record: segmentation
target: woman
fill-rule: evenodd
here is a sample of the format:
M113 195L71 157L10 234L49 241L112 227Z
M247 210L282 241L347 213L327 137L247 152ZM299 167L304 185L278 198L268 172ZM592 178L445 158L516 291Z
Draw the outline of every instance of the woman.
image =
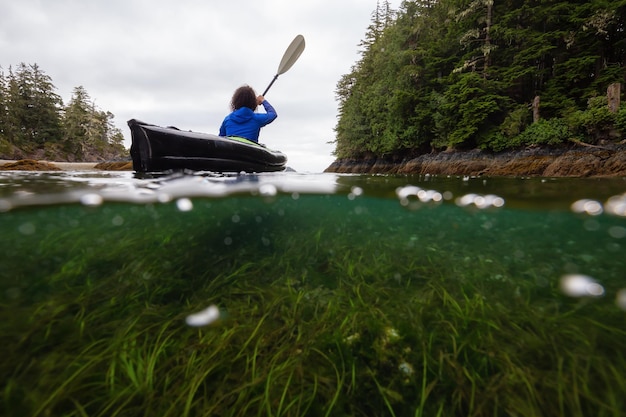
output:
M261 127L265 126L273 121L277 118L277 114L275 110L267 100L262 96L257 97L255 92L251 87L244 85L236 90L233 95L231 102L231 108L232 112L226 116L220 128L219 136L236 136L245 138L257 143ZM266 113L255 113L255 109L262 103Z

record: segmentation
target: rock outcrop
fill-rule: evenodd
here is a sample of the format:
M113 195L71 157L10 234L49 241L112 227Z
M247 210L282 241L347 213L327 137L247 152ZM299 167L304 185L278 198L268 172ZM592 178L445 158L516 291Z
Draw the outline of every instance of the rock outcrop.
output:
M573 177L590 177L594 176L626 177L626 143L606 146L577 146L570 148L549 148L535 147L522 150L493 153L478 150L466 151L448 151L426 154L413 158L408 158L400 161L381 158L371 159L339 159L332 163L324 172L343 173L393 174L403 174L477 176L505 177L510 176Z

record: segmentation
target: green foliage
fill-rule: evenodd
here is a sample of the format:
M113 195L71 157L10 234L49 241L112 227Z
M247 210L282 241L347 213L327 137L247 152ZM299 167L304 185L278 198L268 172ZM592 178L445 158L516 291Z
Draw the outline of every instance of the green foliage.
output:
M115 157L116 153L123 154L124 148L120 145L123 140L121 132L112 123L113 115L109 112L105 112L97 109L84 88L80 86L75 88L71 100L65 109L63 121L65 132L64 148L79 159L89 159L99 155L103 157Z
M518 106L509 112L504 121L500 126L500 130L504 136L511 138L516 136L520 134L528 125L530 121L531 117L531 113L527 106Z
M5 139L16 146L28 149L35 149L41 147L47 142L58 142L62 136L62 130L60 122L61 98L55 93L50 77L44 74L37 65L26 65L22 63L17 68L15 72L10 68L9 73L2 84L4 105L2 109L2 116Z
M123 135L113 124L113 114L97 109L82 86L76 88L69 105L64 107L61 98L54 92L55 88L50 77L44 74L37 65L28 65L21 63L14 72L10 67L7 75L0 71L0 157L9 159L25 157L43 158L61 160L92 160L124 157L127 153L123 145Z
M622 105L616 115L615 120L615 127L620 130L622 134L626 134L626 105Z
M567 141L571 135L569 131L567 123L561 119L551 119L547 120L543 119L537 122L532 124L510 142L512 146L545 145L557 145Z
M626 62L626 4L621 0L526 2L520 0L460 2L456 0L424 1L403 1L397 12L379 6L363 43L362 57L338 85L339 114L336 155L340 157L399 154L412 150L436 148L469 148L477 146L487 149L502 149L519 146L520 142L559 143L564 139L561 128L555 130L543 124L535 128L544 132L553 130L558 136L552 139L517 138L530 123L525 111L537 96L541 97L540 119L566 118L573 133L592 143L607 137L617 122L602 106L586 102L591 98L603 96L609 83L623 79Z
M438 139L437 143L451 148L473 146L477 138L486 131L491 121L501 118L501 109L506 99L487 89L491 86L476 73L468 73L450 78L456 78L456 82L450 86L442 96L438 111L437 126Z
M502 129L495 132L480 144L480 148L497 152L517 148L529 146L540 145L556 146L565 142L572 136L565 120L556 118L547 120L542 119L535 123L531 124L515 134L515 130L522 127L513 121L507 120L502 126L511 128L509 131ZM515 126L514 130L511 126Z
M0 155L9 155L13 153L13 146L6 140L1 136L0 137Z
M484 150L491 150L497 152L502 151L511 147L511 139L501 132L500 131L494 133L479 145L480 148Z
M615 127L616 117L615 113L610 112L606 97L595 97L588 100L588 109L574 112L566 118L570 129L573 133L591 143L595 143L600 140L608 138L610 130Z

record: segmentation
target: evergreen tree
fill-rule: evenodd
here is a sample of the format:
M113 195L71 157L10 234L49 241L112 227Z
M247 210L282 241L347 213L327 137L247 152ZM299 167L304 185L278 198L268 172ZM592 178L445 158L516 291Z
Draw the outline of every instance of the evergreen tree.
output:
M378 46L386 28L393 20L393 11L386 0L382 6L379 1L376 9L372 15L372 23L368 28L365 39L359 46L366 48L362 51L362 59L353 66L351 73L343 76L337 86L336 95L339 105L340 120L335 129L337 146L335 153L339 155L363 154L369 152L384 152L377 138L380 133L379 128L384 125L384 120L379 120L381 100L384 100L385 91L379 91L375 85L377 80L381 80L380 74L376 73L377 63L383 56L384 50L380 50Z
M92 121L90 110L91 105L90 98L83 86L75 87L70 100L64 111L63 125L64 127L64 141L63 146L66 151L74 156L78 159L82 159L85 155L89 140L90 125Z
M65 109L63 122L65 133L64 149L77 160L91 160L95 158L103 159L112 158L118 158L126 153L123 144L123 136L120 130L114 126L112 113L99 110L83 86L74 88L71 99Z
M124 139L120 130L114 126L112 113L97 109L83 86L75 88L69 104L64 108L61 98L54 92L55 88L50 78L36 65L27 65L23 63L14 70L10 66L6 75L0 68L0 158L17 158L26 157L59 160L91 160L123 157L127 152L123 145Z
M0 149L2 149L8 145L7 131L8 127L7 112L7 95L8 91L6 78L4 72L0 66Z
M336 129L336 154L340 157L367 155L405 155L431 148L468 148L503 149L509 146L523 146L531 136L523 134L537 114L543 119L560 119L560 121L535 127L533 131L551 126L568 126L571 135L587 134L591 142L607 136L614 119L594 97L604 95L609 84L624 81L626 62L626 0L525 1L521 0L405 0L398 11L384 15L385 6L378 4L362 44L361 58L337 86L339 117ZM560 127L557 141L542 139L541 143L557 143L565 138Z
M45 144L59 142L62 138L62 130L60 120L60 113L62 102L61 98L54 91L54 87L49 76L43 73L37 65L28 65L21 63L14 74L9 68L8 92L6 99L6 122L9 127L7 131L7 140L16 146L29 150L43 148Z
M456 15L457 22L464 21L467 27L459 41L469 56L465 59L462 66L456 70L460 71L468 68L481 73L483 78L487 78L489 74L489 69L491 61L491 53L497 46L491 43L491 31L494 0L473 0L472 2L459 11Z

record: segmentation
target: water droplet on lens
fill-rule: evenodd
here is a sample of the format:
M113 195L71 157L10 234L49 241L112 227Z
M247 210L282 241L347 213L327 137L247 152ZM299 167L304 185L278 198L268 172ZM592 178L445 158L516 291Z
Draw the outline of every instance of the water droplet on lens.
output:
M421 188L416 186L407 186L403 187L400 187L396 189L396 194L400 200L406 199L410 196L417 196L418 192L421 191Z
M80 201L83 205L88 206L98 206L102 204L103 202L103 197L99 195L94 193L90 193L82 196L81 195Z
M278 191L276 187L272 184L264 184L259 187L259 192L262 196L271 197L276 196Z
M180 211L185 212L191 211L193 208L193 204L191 200L187 198L181 198L176 201L176 203L177 207Z
M602 204L594 200L586 199L578 200L571 205L571 210L576 213L581 214L587 213L586 214L595 216L599 215L603 213L603 209Z
M590 231L598 231L600 228L600 224L594 219L593 219L585 222L584 225L585 230Z
M12 287L14 288L10 288L5 291L7 298L12 299L14 300L19 298L21 295L21 289L16 287Z
M21 234L25 235L33 235L36 231L36 226L32 223L28 222L21 225L20 225L18 229Z
M623 195L615 196L609 198L605 204L605 208L608 213L619 216L626 217L626 194Z
M609 228L608 232L610 236L616 239L621 239L626 237L626 229L625 227L617 226L613 226Z
M9 211L12 207L10 202L6 200L2 199L0 199L0 212L5 212Z
M167 193L159 193L157 196L157 201L159 201L161 203L167 203L171 201L172 199L172 197Z
M626 288L622 288L624 289L620 289L617 293L616 300L616 305L621 309L626 311Z
M560 281L560 287L563 293L571 297L598 297L604 295L604 289L602 285L598 283L592 278L586 275L578 274L569 274L563 276Z

